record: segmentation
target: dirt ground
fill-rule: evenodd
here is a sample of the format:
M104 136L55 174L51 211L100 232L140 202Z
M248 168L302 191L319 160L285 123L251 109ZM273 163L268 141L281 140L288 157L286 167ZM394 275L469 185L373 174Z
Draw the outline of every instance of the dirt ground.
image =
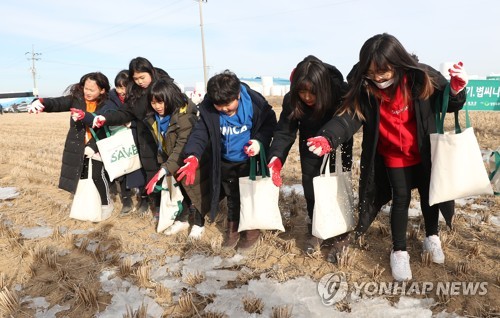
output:
M57 188L63 148L70 118L69 113L32 115L23 113L0 115L0 187L16 187L20 193L19 197L0 202L0 290L0 313L5 317L33 317L33 310L18 300L25 296L44 297L51 304L68 305L69 309L59 314L58 317L90 317L97 311L102 311L110 301L110 295L100 288L99 273L106 268L116 269L118 275L125 277L139 286L153 288L157 302L165 308L164 317L187 317L191 315L182 304L173 301L169 293L147 278L147 267L152 261L163 262L165 255L180 255L182 259L197 253L231 257L236 251L221 249L223 231L225 226L224 207L214 223L207 224L203 239L197 242L187 240L187 233L171 237L155 233L151 219L134 215L128 218L119 218L117 214L121 206L118 200L112 217L97 225L68 218L72 199L70 194ZM441 236L447 260L443 265L431 264L422 258L423 222L421 217L410 219L408 232L413 280L420 282L463 281L488 283L488 293L482 296L445 296L427 295L439 301L431 310L436 314L444 310L465 316L492 317L500 314L500 277L498 227L491 220L500 216L500 197L480 196L457 208L453 231L446 228L441 222ZM334 265L325 261L327 246L308 256L301 249L306 238L305 201L300 195L293 194L281 196L280 202L286 233L266 232L254 249L249 252L244 265L253 271L240 273L238 279L225 287L238 286L264 274L279 281L307 275L318 281L325 274L341 271L347 273L350 281L375 281L392 282L389 260L391 241L388 214L381 212L362 240L354 243L340 265ZM495 149L500 146L500 112L492 113L471 113L472 122L482 149ZM300 184L300 167L295 145L284 167L283 173L285 185ZM26 239L22 234L22 228L48 227L54 230L49 238ZM359 154L362 135L358 133L355 137L353 180L356 192L359 173ZM200 313L211 299L194 294L192 303ZM131 266L122 256L140 253L148 256L142 261ZM281 98L269 98L279 115ZM337 303L338 310L349 311L348 302ZM393 296L390 301L398 302L398 296ZM74 234L73 230L81 230L81 234Z

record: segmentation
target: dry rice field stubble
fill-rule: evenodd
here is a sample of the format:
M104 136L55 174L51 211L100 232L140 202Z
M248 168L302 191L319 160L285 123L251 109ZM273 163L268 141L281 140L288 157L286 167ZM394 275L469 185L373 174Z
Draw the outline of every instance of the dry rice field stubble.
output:
M70 118L69 113L29 115L25 113L9 114L0 117L0 187L16 187L20 193L18 197L0 202L0 249L3 256L0 260L0 272L5 301L0 306L0 311L4 316L33 317L33 309L18 301L24 297L44 297L52 305L68 306L64 314L70 317L89 317L109 305L111 296L100 287L99 274L104 269L113 269L121 277L138 286L148 286L158 299L167 299L160 303L165 311L164 316L182 315L182 311L191 310L210 316L219 316L212 312L202 312L211 299L195 294L188 307L178 302L180 295L172 295L161 288L151 288L157 285L145 270L163 264L166 256L178 255L182 259L197 253L209 256L231 257L236 253L220 247L225 221L223 216L219 216L214 223L208 224L201 242L189 242L185 233L174 238L156 234L149 218L118 218L119 201L112 217L104 222L96 224L68 219L72 196L57 188L63 147ZM500 311L499 300L498 227L490 221L499 217L499 197L480 196L458 206L453 230L449 230L441 223L443 245L446 255L445 265L430 264L423 254L421 243L424 237L423 221L420 216L409 220L409 250L414 281L421 282L462 281L475 282L488 282L488 293L483 296L469 296L455 295L447 297L430 296L440 303L431 308L436 314L444 310L470 316L492 316ZM305 200L299 193L281 194L280 205L287 231L283 233L267 232L234 270L240 272L237 279L228 283L224 288L234 288L265 275L279 282L306 275L318 281L323 275L341 270L347 272L350 282L366 282L371 281L392 282L389 260L391 238L380 229L390 229L388 213L381 213L363 238L351 246L349 253L356 257L342 268L324 261L329 247L324 247L314 255L305 255L301 250L306 238ZM500 143L500 113L470 112L471 120L482 149L496 149ZM301 177L298 150L295 143L283 168L284 185L300 184ZM356 193L358 187L361 132L355 135L353 181ZM53 231L48 237L31 239L23 236L22 229L42 227ZM281 108L281 98L268 98L279 117ZM181 281L195 281L179 271L169 273ZM139 254L144 257L140 262L132 263L128 257ZM452 115L447 120L447 130L452 128ZM274 309L274 316L278 314L284 307Z

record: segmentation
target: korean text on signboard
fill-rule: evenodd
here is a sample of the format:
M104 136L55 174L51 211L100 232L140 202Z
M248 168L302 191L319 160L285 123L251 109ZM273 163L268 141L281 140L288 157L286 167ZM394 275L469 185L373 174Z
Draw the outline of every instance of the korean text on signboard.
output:
M470 80L467 85L466 90L467 94L466 101L466 105L469 110L492 111L500 111L500 80Z

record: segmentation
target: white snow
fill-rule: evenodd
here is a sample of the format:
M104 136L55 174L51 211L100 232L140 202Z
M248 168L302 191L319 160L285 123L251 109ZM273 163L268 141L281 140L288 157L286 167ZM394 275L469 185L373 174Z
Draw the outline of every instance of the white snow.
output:
M0 200L3 200L12 199L18 196L19 194L19 192L17 192L17 188L13 187L4 187L6 188L0 187Z
M183 290L189 290L205 296L210 295L214 301L206 306L205 311L224 313L230 317L270 317L273 307L290 306L293 317L379 317L383 318L416 317L432 317L431 307L436 304L432 298L420 299L402 296L397 304L392 305L387 299L380 296L371 298L353 298L349 299L350 313L337 310L335 306L324 306L318 293L318 283L305 276L281 282L269 278L263 273L259 279L252 279L246 284L236 288L225 288L229 282L236 281L239 274L249 269L245 267L238 270L230 270L233 266L241 263L245 256L237 254L231 258L223 258L216 256L193 255L182 260L179 256L166 256L163 264L151 263L151 279L171 290L175 302ZM141 288L119 277L111 270L104 270L100 277L102 289L112 295L111 302L104 311L95 314L101 318L122 317L128 308L133 311L143 305L147 306L148 317L160 317L164 309L151 297L152 291L146 288ZM57 305L51 307L44 297L26 297L21 300L36 310L36 318L56 317L57 313L70 308ZM50 236L54 229L45 226L20 229L25 239L36 239ZM259 298L264 305L262 314L251 314L244 311L242 302L245 297ZM187 275L204 274L205 280L195 286L189 286L184 280ZM0 199L17 197L18 193L15 188L0 188ZM133 254L121 254L121 258L129 258L134 265L146 258L140 253ZM302 185L283 186L284 193L289 193L293 190L303 194ZM434 316L440 318L459 317L454 313L448 313L444 311ZM421 214L420 208L410 208L409 216L413 217ZM469 198L456 201L458 205L472 204L473 200ZM499 216L490 216L491 224L499 226ZM471 207L475 210L488 209L484 206L475 204ZM381 211L389 213L391 205L385 205ZM71 230L76 234L86 233L89 231ZM419 202L412 202L412 206L419 207ZM87 249L95 248L91 241ZM478 212L468 217L476 217ZM163 253L159 250L154 253Z
M39 226L41 227L25 228L21 229L21 234L24 238L28 239L45 238L51 236L53 232L53 228L49 227L43 227Z

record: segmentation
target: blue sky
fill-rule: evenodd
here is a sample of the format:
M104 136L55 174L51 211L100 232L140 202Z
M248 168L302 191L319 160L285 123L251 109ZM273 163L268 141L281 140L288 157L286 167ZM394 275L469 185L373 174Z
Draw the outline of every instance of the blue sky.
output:
M421 61L439 69L442 62L463 60L467 73L481 77L494 73L500 73L500 0L428 0L412 1L390 0L255 0L251 1L231 0L208 0L203 6L203 15L206 58L210 76L227 68L241 77L264 76L287 77L295 65L307 55L313 54L324 61L337 66L345 76L357 60L360 47L371 36L384 32L394 34L409 51L418 55ZM107 1L15 0L0 3L0 92L31 91L33 87L30 61L32 46L38 54L36 63L37 79L40 96L60 96L66 87L78 81L83 74L100 70L112 81L119 70L127 68L130 60L138 56L146 57L156 66L165 69L179 83L187 87L203 81L203 66L199 6L196 0L135 0Z

